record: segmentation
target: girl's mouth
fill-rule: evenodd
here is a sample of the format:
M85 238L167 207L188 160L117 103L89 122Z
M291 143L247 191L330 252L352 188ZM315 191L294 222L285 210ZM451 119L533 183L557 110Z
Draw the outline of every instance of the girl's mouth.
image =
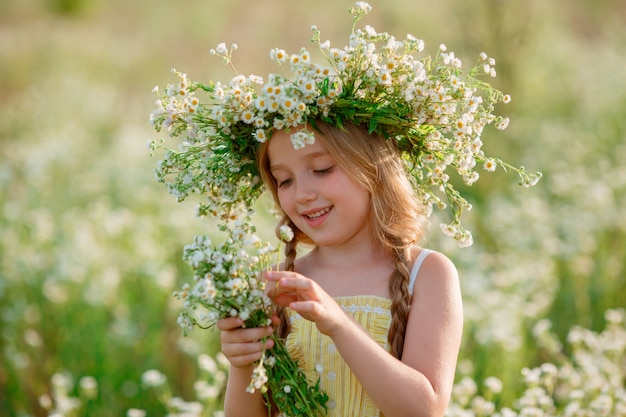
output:
M327 207L311 213L305 214L303 214L304 217L310 220L315 220L321 217L327 213L333 208L331 207Z

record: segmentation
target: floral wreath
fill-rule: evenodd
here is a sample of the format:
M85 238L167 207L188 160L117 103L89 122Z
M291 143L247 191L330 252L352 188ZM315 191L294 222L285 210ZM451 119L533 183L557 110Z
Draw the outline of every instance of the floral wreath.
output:
M293 74L291 78L277 74L270 74L267 82L257 75L237 75L228 82L204 84L192 81L184 74L174 70L180 82L168 86L150 119L157 132L166 127L171 136L186 136L179 151L167 151L157 171L158 179L167 183L172 193L182 200L191 192L205 195L208 201L200 205L199 214L229 215L239 204L249 209L263 190L255 159L257 147L270 138L272 131L308 124L314 127L316 120L322 120L340 128L349 123L366 127L370 133L377 133L396 142L413 179L418 198L429 215L434 207L452 210L452 222L441 226L444 232L458 240L461 246L472 245L471 233L463 227L460 216L472 207L450 182L448 171L456 171L468 186L480 178L476 168L481 166L487 171L494 171L498 166L518 173L524 186L534 185L541 176L510 165L499 159L486 156L482 150L481 135L485 126L493 123L499 129L506 129L510 119L493 114L495 103L508 103L511 98L478 77L485 76L495 77L495 60L481 52L479 63L464 75L461 61L442 44L435 56L415 57L424 50L424 42L410 35L401 41L387 33L378 33L370 26L356 29L356 23L372 9L366 2L358 2L349 10L355 19L348 46L341 49L331 47L329 40L321 43L319 31L314 25L312 41L318 44L329 65L323 66L311 62L311 54L304 48L294 55L274 47L269 56L278 65L289 65ZM314 141L313 129L304 129L291 134L294 147L299 148ZM231 56L237 46L222 43L210 51L232 67ZM171 174L176 175L172 182L165 179ZM206 93L206 99L201 99L198 93Z
M366 2L358 2L349 10L354 18L349 44L342 49L332 48L329 41L321 42L319 30L314 25L312 38L328 61L327 67L315 64L306 48L292 54L277 48L270 50L270 57L276 64L289 66L293 76L270 74L267 82L257 75L236 75L227 83L218 82L206 84L192 81L185 74L172 70L178 77L178 83L168 85L163 93L154 88L159 97L150 120L156 131L167 130L170 136L183 138L177 150L166 148L164 140L151 142L151 151L165 150L156 170L157 177L180 202L193 193L206 197L199 205L197 214L213 216L228 239L215 245L208 236L198 236L185 248L183 257L194 270L194 287L187 284L173 295L184 301L184 309L178 320L186 333L196 326L207 328L223 317L241 317L245 327L269 326L273 307L258 273L273 263L270 258L278 249L257 237L251 216L254 204L264 189L255 159L259 145L270 139L273 130L287 130L304 124L305 129L292 129L291 140L296 149L314 143L316 121L324 121L340 128L350 124L366 127L368 131L395 141L413 181L417 196L429 216L433 207L452 210L452 221L440 227L463 246L472 245L472 234L462 226L460 216L472 207L450 181L449 171L456 172L468 186L478 180L477 166L493 172L497 167L518 172L523 186L533 186L542 173L528 173L497 158L486 156L482 150L481 134L488 123L505 130L510 119L493 114L495 103L511 101L509 97L478 77L495 75L495 61L484 53L467 75L463 73L460 60L442 44L435 56L416 57L424 48L424 42L410 35L401 40L368 26L361 29L355 26L372 8ZM326 409L327 396L316 383L312 385L289 356L283 342L272 334L276 345L257 362L248 391L261 390L266 396L266 404L275 406L286 416L316 416ZM234 69L231 58L236 45L229 47L222 43L210 51ZM293 239L293 231L284 227L279 230L281 241Z

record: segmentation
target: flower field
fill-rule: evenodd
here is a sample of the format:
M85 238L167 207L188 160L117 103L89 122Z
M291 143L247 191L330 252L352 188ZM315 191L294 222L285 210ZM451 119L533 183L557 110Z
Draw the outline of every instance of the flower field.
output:
M207 82L207 74L232 76L208 51L219 42L238 43L236 66L240 72L263 75L275 69L266 52L278 44L293 51L309 42L311 23L333 41L347 38L346 12L354 1L321 0L315 3L190 0L184 3L110 0L28 0L0 3L0 399L0 416L218 416L227 369L215 333L196 329L184 338L176 319L183 306L173 295L193 274L182 258L183 248L196 234L211 233L215 225L194 216L195 201L176 202L154 178L157 159L149 156L148 142L157 138L148 122L155 100L152 87L169 83L171 66ZM462 249L437 229L441 219L433 219L430 247L446 252L458 265L464 294L466 327L449 417L490 416L626 416L626 116L626 6L622 0L591 0L444 2L370 0L376 12L362 22L400 36L411 33L424 39L427 52L435 52L442 42L469 63L483 50L497 60L496 87L511 95L513 101L499 111L511 119L507 131L484 130L486 152L545 175L534 188L518 187L516 175L498 169L464 191L473 206L463 223L474 232L474 246ZM264 235L271 239L275 221L263 203L257 212Z

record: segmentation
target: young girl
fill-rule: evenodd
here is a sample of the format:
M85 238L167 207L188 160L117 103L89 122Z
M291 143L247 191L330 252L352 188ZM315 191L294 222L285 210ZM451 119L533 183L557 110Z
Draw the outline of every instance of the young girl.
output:
M319 376L321 386L329 395L328 416L442 416L450 397L462 330L462 305L457 272L449 259L441 254L421 247L423 214L394 142L350 124L344 130L318 121L314 144L295 150L288 132L277 130L261 148L258 159L261 175L283 212L282 224L289 224L296 234L286 249L285 270L265 273L270 295L276 304L285 308L288 321L277 325L291 324L286 343L291 355L314 382ZM263 345L260 340L274 331L273 327L244 329L239 318L220 320L222 350L231 363L225 407L226 416L268 416L261 394L246 393L255 360L260 358L263 350L272 348L271 341ZM300 258L295 257L299 242L311 245L312 250Z
M277 47L269 53L277 65L289 65L294 77L271 73L266 83L261 77L237 75L228 83L197 84L178 72L179 82L168 86L151 117L156 129L166 128L172 136L186 136L178 151L168 150L156 173L180 201L193 192L206 196L197 213L213 216L230 238L216 248L207 246L210 239L200 238L184 252L196 271L194 288L187 286L178 294L192 312L184 312L179 321L186 330L201 322L209 326L220 316L222 350L231 363L225 406L226 416L267 416L264 402L266 349L273 349L272 332L279 334L274 351L284 353L282 342L310 381L318 381L330 398L325 403L329 416L442 416L448 405L462 332L462 305L456 268L443 254L423 248L423 220L433 208L450 209L453 219L441 229L464 246L472 245L471 234L461 225L460 214L471 207L450 182L449 169L468 186L479 179L477 168L493 171L498 166L518 172L524 185L533 185L540 177L483 154L481 133L489 123L504 130L509 119L494 114L495 104L511 99L478 77L495 75L495 61L482 52L478 64L464 76L460 60L442 44L434 57L416 57L425 48L422 41L409 34L402 42L387 33L378 33L370 26L358 30L355 24L371 10L366 2L357 2L350 12L355 18L348 45L339 50L320 40L320 33L314 26L312 35L331 66L314 65L306 48L292 55ZM264 275L267 294L279 309L270 326L262 327L270 300L258 289L257 270L246 271L251 261L242 245L258 240L246 237L254 228L249 213L263 188L259 177L272 194L283 215L279 229L289 225L295 237L286 244L286 262ZM280 375L269 399L296 413L316 400L294 402ZM211 52L232 66L231 55L236 46L219 45ZM262 311L264 320L249 322L255 311ZM211 314L197 316L197 306L208 307ZM304 256L296 257L301 243L310 250ZM203 103L195 93L206 93L209 99ZM268 254L262 244L257 253Z

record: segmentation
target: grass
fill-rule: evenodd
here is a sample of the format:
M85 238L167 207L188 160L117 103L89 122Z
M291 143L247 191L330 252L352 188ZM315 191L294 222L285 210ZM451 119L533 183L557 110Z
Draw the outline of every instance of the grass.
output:
M149 158L146 143L154 137L147 120L153 104L152 86L168 83L172 65L198 79L227 72L207 54L218 41L237 42L240 71L264 74L270 70L266 52L275 45L294 50L307 43L312 22L336 42L344 39L349 2L322 1L314 10L275 1L252 5L247 2L189 1L183 10L175 3L31 0L0 5L0 270L0 414L10 416L47 416L46 399L79 398L82 402L73 415L118 416L139 408L151 415L166 415L163 399L170 395L201 403L206 416L219 408L219 397L200 399L193 383L200 379L219 387L221 382L197 363L202 354L216 355L220 344L212 331L182 339L176 320L180 307L170 294L189 278L189 270L181 261L182 247L196 235L213 231L208 221L193 218L193 203L177 204L153 178L154 158ZM593 380L584 370L583 354L616 364L615 374L624 377L624 350L598 351L565 341L577 325L588 330L589 344L623 336L605 318L606 311L624 306L626 295L624 248L626 226L620 209L626 205L625 131L626 96L623 87L625 31L619 23L626 12L618 0L595 3L591 1L511 4L505 11L492 1L479 6L458 1L437 5L406 0L391 5L373 1L374 13L367 23L400 35L409 32L424 38L430 51L443 42L462 56L474 57L483 49L498 59L498 85L514 98L506 110L513 123L502 137L485 136L487 150L545 173L538 187L520 191L510 175L492 173L471 190L474 208L468 219L477 244L462 251L438 236L434 220L431 246L450 254L461 271L467 320L454 404L475 415L497 415L460 399L491 398L497 408L510 407L528 396L529 382L520 371L549 362L557 364L563 377L572 362L586 381ZM141 381L145 372L153 369L165 374L169 383L150 388ZM98 382L97 396L90 399L80 388L80 379L89 375ZM613 397L613 416L624 402L606 377L599 381ZM506 387L497 396L482 384L489 376L497 376ZM461 392L461 382L467 375L476 385L476 393ZM271 237L273 219L261 209L264 233ZM551 323L552 336L537 334L535 323ZM559 398L554 416L576 401ZM549 340L561 343L560 349L545 348ZM534 385L546 388L547 375ZM69 384L59 375L72 375ZM513 17L525 15L523 23Z

